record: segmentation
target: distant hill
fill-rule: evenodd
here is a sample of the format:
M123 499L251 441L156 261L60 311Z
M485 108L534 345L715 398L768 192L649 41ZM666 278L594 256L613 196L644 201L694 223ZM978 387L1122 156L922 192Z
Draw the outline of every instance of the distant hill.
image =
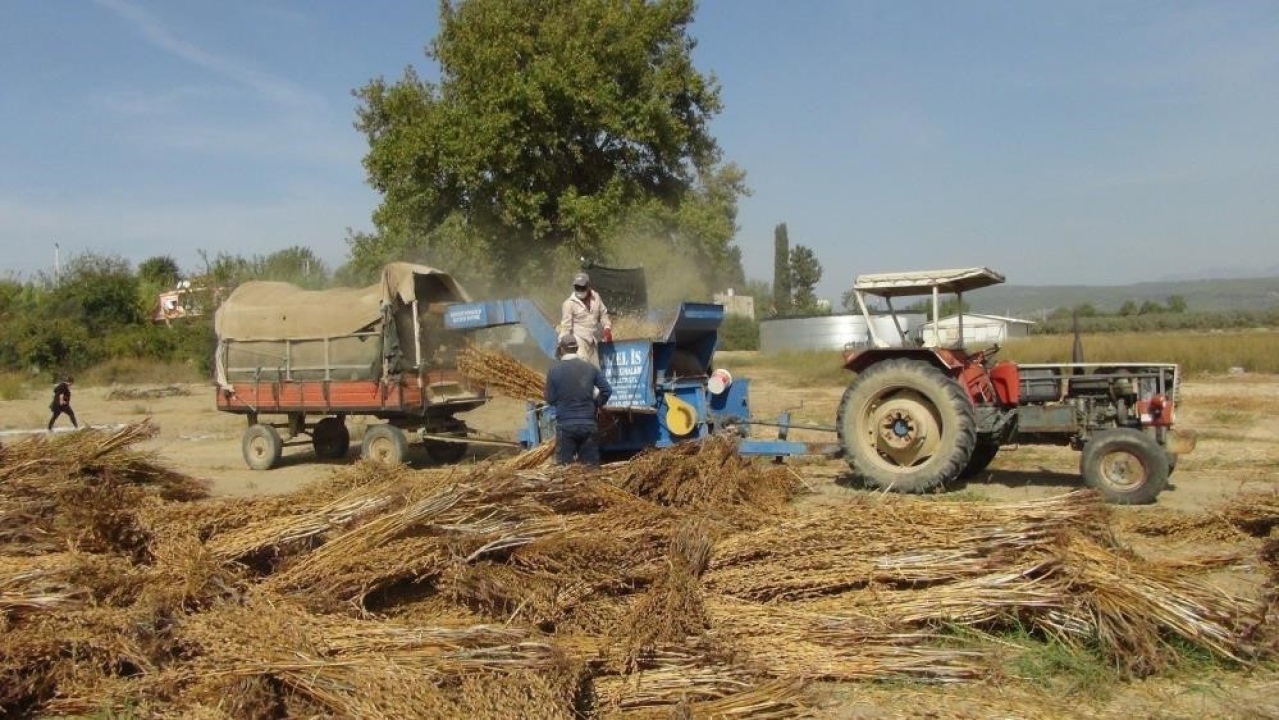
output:
M1042 286L1002 285L982 289L964 297L974 311L1032 318L1042 316L1058 307L1072 307L1089 302L1100 311L1113 312L1130 299L1139 305L1147 301L1164 304L1169 296L1180 295L1187 301L1189 311L1264 310L1279 307L1279 276L1261 278L1163 281L1117 286L1099 286L1077 285Z

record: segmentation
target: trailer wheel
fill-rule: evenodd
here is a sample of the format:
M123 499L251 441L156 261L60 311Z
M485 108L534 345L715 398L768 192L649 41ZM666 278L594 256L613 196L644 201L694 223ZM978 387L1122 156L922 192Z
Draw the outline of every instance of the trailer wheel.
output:
M320 458L333 459L340 459L346 456L350 447L350 435L344 421L336 417L327 417L319 421L312 430L312 441L315 454Z
M436 440L425 440L424 448L429 458L437 464L445 465L457 463L465 457L469 448L468 444L464 442L452 442Z
M1000 448L997 443L988 441L978 441L967 464L959 475L960 479L967 479L975 476L984 471L996 456Z
M1086 483L1101 493L1108 502L1119 504L1151 504L1167 484L1169 475L1169 454L1152 438L1143 432L1127 428L1118 428L1096 433L1084 446L1081 458L1081 473Z
M976 443L974 406L958 383L927 362L908 359L884 360L857 375L845 392L838 411L837 429L840 445L855 476L868 486L906 493L921 493L938 487L959 476L968 464Z
M273 426L261 424L253 424L246 429L242 437L242 452L247 465L253 470L268 470L277 464L282 455L283 444L279 434Z
M403 463L407 454L408 447L407 440L402 430L392 425L387 424L373 425L366 431L362 445L362 456L367 459L391 465Z

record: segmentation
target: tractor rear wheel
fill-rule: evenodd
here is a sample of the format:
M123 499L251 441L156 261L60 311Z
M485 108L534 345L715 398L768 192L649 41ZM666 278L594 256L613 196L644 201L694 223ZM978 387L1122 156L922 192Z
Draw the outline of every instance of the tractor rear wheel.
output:
M967 464L958 477L962 479L972 478L985 470L990 463L996 456L1000 448L997 442L985 440L977 442Z
M1167 484L1169 475L1169 458L1165 450L1146 433L1128 428L1119 428L1098 432L1084 445L1081 458L1081 473L1086 483L1101 493L1108 502L1119 504L1151 504Z
M242 452L247 465L253 470L269 470L279 461L282 455L283 445L282 440L277 430L273 426L261 424L253 424L246 429L242 437Z
M319 421L312 430L312 442L315 453L318 457L328 459L341 459L347 455L350 445L350 435L343 420L336 417L328 417Z
M884 360L862 372L849 384L840 405L837 420L839 442L855 478L872 487L907 493L921 493L937 488L958 477L968 464L976 443L975 410L970 400L956 381L925 361L906 359Z
M369 427L364 436L361 449L363 458L390 465L403 463L407 455L408 443L403 431L391 424L382 424Z

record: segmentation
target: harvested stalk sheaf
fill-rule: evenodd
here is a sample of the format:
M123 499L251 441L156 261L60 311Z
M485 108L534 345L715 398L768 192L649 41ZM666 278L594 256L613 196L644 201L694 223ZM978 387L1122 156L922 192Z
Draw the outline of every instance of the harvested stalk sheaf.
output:
M69 546L90 551L143 552L148 539L138 520L139 511L149 498L190 501L207 495L207 483L176 473L158 464L152 455L132 450L130 446L154 436L159 429L148 420L115 431L87 430L50 437L38 436L6 446L0 461L0 553L31 554L62 551Z
M648 453L631 463L597 469L544 467L545 446L517 458L431 472L356 466L283 498L176 503L118 469L116 505L95 497L126 532L104 533L102 515L67 512L64 491L104 484L102 465L122 466L120 444L51 462L29 448L0 458L4 518L33 518L35 531L9 537L0 558L0 715L124 712L137 707L154 717L795 717L807 712L806 680L910 679L946 683L985 676L992 664L993 643L959 643L954 628L965 627L981 638L1013 629L1105 651L1116 665L1138 675L1157 670L1179 644L1243 663L1273 650L1274 593L1245 602L1198 580L1197 567L1221 566L1222 557L1164 563L1145 561L1114 542L1109 512L1091 492L1023 503L987 505L880 496L798 515L787 506L799 485L790 471L741 459L727 441L711 441Z
M458 370L473 383L484 387L495 394L519 400L534 402L543 402L545 390L545 378L510 355L502 351L483 348L472 344L459 351L457 361Z

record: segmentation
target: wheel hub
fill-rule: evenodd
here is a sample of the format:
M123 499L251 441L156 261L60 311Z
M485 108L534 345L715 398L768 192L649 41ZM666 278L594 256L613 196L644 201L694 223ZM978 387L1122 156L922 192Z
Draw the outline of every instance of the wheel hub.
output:
M1140 458L1131 453L1119 451L1106 454L1100 465L1100 473L1107 483L1117 488L1130 488L1139 486L1147 480L1147 470Z
M868 408L866 428L869 434L866 439L888 466L895 468L907 468L912 467L930 458L939 448L941 433L940 422L932 405L924 397L912 391L898 392L890 398Z

